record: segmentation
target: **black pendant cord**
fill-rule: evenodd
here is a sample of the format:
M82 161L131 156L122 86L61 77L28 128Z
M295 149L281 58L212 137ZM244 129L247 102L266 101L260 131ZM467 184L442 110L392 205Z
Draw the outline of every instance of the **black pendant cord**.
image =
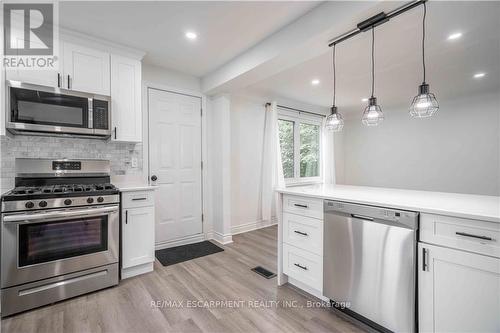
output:
M374 27L372 27L372 48L371 52L372 68L372 79L371 94L372 99L374 96L374 83L375 79L374 62Z
M426 80L426 75L425 56L425 31L426 11L426 4L424 1L423 5L424 11L422 25L422 55L423 75L423 84L425 84Z
M333 49L332 61L333 69L333 104L331 105L335 106L336 104L336 48L334 44Z

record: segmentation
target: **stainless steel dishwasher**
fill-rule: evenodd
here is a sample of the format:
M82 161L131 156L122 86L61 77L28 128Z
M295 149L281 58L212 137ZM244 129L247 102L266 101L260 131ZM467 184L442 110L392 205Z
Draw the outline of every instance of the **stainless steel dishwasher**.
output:
M323 294L330 299L334 307L376 329L381 331L404 332L416 332L416 245L419 213L414 212L334 201L324 201L324 243Z

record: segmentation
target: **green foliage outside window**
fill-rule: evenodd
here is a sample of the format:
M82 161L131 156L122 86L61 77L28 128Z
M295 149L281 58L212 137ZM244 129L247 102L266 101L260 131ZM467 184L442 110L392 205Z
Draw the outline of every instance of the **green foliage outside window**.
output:
M304 123L300 123L298 127L300 140L299 144L300 158L299 164L300 166L300 177L319 177L320 149L320 127L316 125ZM278 123L279 127L279 134L284 178L295 178L294 171L294 128L295 122L293 121L280 119Z

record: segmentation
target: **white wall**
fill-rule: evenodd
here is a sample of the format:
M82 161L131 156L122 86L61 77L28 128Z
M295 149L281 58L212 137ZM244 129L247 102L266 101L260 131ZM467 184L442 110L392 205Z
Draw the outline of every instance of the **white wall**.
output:
M211 197L203 199L210 199L207 203L210 207L213 235L216 240L224 244L232 241L231 236L231 177L230 146L231 142L230 137L231 133L230 114L230 97L225 95L215 97L210 99L209 106L207 113L208 141L209 179Z
M336 148L337 182L343 184L398 188L491 195L500 195L499 165L500 143L500 98L498 93L492 93L451 100L440 100L440 110L436 116L428 119L411 119L407 113L407 107L384 109L386 117L383 125L373 128L367 128L361 125L361 108L358 114L348 115L342 135L336 135Z
M277 97L251 96L242 94L231 96L231 172L231 220L232 232L235 233L262 226L272 223L272 221L261 221L261 187L263 142L265 118L265 103L275 100L282 105L320 113L328 113L327 108L304 104L299 102Z
M151 82L157 84L174 88L189 90L200 92L201 90L200 78L179 72L174 70L143 63L142 66L142 78L143 82Z
M241 96L232 96L231 101L231 176L232 184L231 188L232 226L238 226L261 221L261 199L260 195L261 187L263 144L265 113L264 108L265 102L260 100L254 100L250 98Z

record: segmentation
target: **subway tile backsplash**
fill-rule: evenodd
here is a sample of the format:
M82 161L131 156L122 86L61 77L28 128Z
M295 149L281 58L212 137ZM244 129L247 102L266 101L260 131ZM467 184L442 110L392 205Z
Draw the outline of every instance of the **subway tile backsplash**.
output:
M12 187L15 175L15 158L47 158L92 159L103 159L110 160L112 175L140 175L142 172L142 144L115 142L102 140L88 139L34 136L17 135L12 137L4 136L0 137L0 153L1 159L0 170L0 188L4 190ZM138 161L138 168L132 168L132 158L136 157Z

